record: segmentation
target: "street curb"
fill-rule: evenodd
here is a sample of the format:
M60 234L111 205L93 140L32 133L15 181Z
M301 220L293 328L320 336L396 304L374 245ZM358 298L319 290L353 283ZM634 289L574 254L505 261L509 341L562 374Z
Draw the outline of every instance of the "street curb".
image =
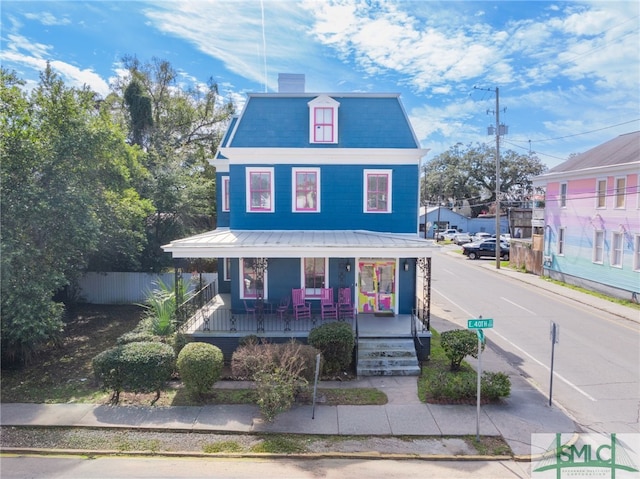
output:
M358 459L401 460L448 461L517 461L515 456L502 455L498 456L476 455L442 455L368 452L358 453L343 453L337 452L280 454L274 453L211 453L184 451L167 452L139 451L97 450L65 449L21 448L0 447L0 455L32 455L55 456L86 456L93 457L97 456L140 457L230 458L245 458L306 459L310 460L323 459Z

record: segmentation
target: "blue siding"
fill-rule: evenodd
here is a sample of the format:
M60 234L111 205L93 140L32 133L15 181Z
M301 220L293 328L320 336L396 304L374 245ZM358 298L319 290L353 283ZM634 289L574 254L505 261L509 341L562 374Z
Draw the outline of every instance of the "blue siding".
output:
M301 287L300 280L301 262L300 258L269 258L268 263L266 300L275 307L283 297L291 296L291 289ZM343 268L348 258L329 258L329 287L334 288L334 295L337 300L337 288L349 286L354 290L355 276L355 263L354 258L349 258L352 268L350 272L346 272ZM239 313L244 312L244 304L240 298L239 283L239 259L232 259L232 281L226 283L230 288L232 299L232 311ZM318 300L311 300L313 310L319 309Z
M372 231L402 233L415 233L417 228L418 203L418 165L392 166L392 213L363 213L363 165L321 165L321 213L292 213L292 188L291 171L296 165L275 165L275 213L246 213L246 186L244 166L231 165L230 172L233 183L230 198L232 214L230 225L231 229L286 230L344 230L363 229Z
M309 144L309 111L308 102L318 95L300 97L250 97L244 111L238 128L231 142L231 147L324 148L419 148L398 97L347 97L331 96L341 104L338 111L338 144Z

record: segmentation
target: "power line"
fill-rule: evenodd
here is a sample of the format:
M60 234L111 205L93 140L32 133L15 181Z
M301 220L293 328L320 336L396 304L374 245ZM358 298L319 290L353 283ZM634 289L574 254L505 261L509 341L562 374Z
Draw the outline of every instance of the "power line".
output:
M559 137L534 140L529 139L525 140L512 139L512 141L518 141L525 142L523 141L532 142L538 142L553 141L573 137L592 133L602 131L608 129L613 128L631 123L640 121L640 118L639 118L613 125L608 126L597 129L575 134L567 135Z

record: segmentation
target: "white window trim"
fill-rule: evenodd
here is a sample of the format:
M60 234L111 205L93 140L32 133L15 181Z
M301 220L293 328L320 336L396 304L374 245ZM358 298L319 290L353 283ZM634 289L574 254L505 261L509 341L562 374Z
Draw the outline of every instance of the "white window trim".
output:
M292 213L319 213L321 210L321 181L320 168L306 167L294 167L292 170ZM316 174L316 208L313 210L297 209L297 202L296 187L297 189L296 174L300 172L312 172Z
M620 232L614 231L611 235L611 240L610 263L611 267L619 268L620 270L623 266L624 258L624 234ZM614 263L615 256L618 251L620 255L618 263ZM616 248L616 238L619 238L620 244L620 249Z
M311 257L302 257L300 263L300 280L301 288L305 290L305 297L310 300L319 300L321 296L317 295L308 295L305 283L305 273L304 266L306 258L313 258ZM324 259L324 287L326 288L330 287L329 284L329 271L328 258L316 257L312 257L318 259Z
M595 197L595 208L598 209L606 209L607 207L607 178L597 178L596 180ZM600 182L604 182L604 204L603 206L599 206L599 201L600 195L599 186Z
M634 259L633 270L636 272L640 272L640 234L635 234L634 237L634 249L633 253L634 255Z
M392 175L393 170L389 169L363 169L363 212L367 214L388 214L392 212L392 199L393 195L392 188L393 184ZM377 174L375 175L385 174L388 176L387 209L383 211L379 210L372 211L367 209L368 183L367 179L369 174Z
M224 258L223 261L223 281L231 281L231 258Z
M564 251L566 244L566 228L561 226L558 230L557 252L558 257L559 256L564 256Z
M239 287L240 299L245 300L256 300L257 298L252 296L248 297L245 296L244 279L244 259L250 259L248 258L240 258L238 266L239 268L239 279L238 283ZM263 289L264 295L263 299L266 301L268 298L268 272L266 268L264 272L263 285Z
M222 212L230 212L230 198L228 197L229 193L229 187L230 177L227 175L221 176L222 184Z
M321 95L308 102L309 112L309 143L314 144L338 144L338 110L341 103L326 95ZM333 141L329 142L323 141L315 141L315 108L332 108Z
M246 189L246 213L273 213L275 210L275 188L274 167L247 167L245 175ZM266 209L256 210L251 209L251 182L250 178L252 173L263 173L267 171L270 175L270 195L271 199L270 204L270 208Z
M613 205L614 209L622 210L626 208L626 200L627 180L626 176L619 176L614 178L614 200ZM619 193L618 186L618 180L624 180L624 185L622 193L622 206L617 205Z
M568 187L568 183L566 182L561 182L559 185L559 202L560 208L565 208L567 207ZM564 194L563 191L563 185L564 187Z
M592 258L592 262L596 264L604 264L604 259L605 255L604 246L605 233L604 230L594 230L594 236ZM597 255L598 247L597 240L600 232L601 242L600 249L602 252L601 259L597 261Z

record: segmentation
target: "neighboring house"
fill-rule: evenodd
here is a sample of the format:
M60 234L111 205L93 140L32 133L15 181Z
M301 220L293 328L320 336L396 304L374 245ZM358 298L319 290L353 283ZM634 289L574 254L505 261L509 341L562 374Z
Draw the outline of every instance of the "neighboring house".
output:
M620 136L572 158L557 166L544 175L534 178L533 186L546 188L544 216L544 242L543 251L544 273L554 278L627 299L636 299L640 289L640 131Z
M446 207L421 207L420 222L420 229L422 237L425 235L424 230L425 220L428 227L425 237L433 239L436 225L440 225L440 230L445 230L451 228L470 233L485 232L495 235L496 225L495 216L470 218L453 211ZM509 228L507 214L501 216L500 220L501 228L501 233L509 232Z
M294 81L293 92L249 94L244 110L232 122L212 163L217 173L218 228L207 233L174 241L163 248L177 258L219 258L219 292L229 294L231 310L243 313L246 301L263 300L276 305L296 288L303 288L314 311L318 312L321 288L351 287L357 313L383 313L393 315L410 315L416 306L416 273L430 274L431 244L418 236L418 196L420 159L429 151L421 148L397 94L354 93L328 94L307 93Z

